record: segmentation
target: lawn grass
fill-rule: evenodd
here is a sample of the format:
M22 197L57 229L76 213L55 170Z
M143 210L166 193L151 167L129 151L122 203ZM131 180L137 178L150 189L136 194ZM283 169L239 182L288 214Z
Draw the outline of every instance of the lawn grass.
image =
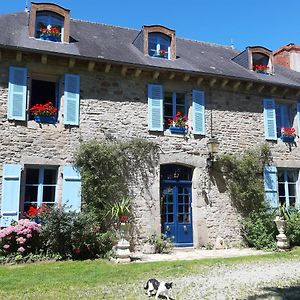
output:
M287 259L300 259L300 248L296 248L292 251L284 253L272 253L264 255L234 258L214 259L207 259L188 261L155 262L149 263L134 263L123 265L114 264L104 260L82 261L50 262L0 266L0 299L148 299L144 294L143 286L148 278L153 277L173 280L177 278L196 273L205 273L211 265L220 264L234 264L250 262L254 262L262 260Z

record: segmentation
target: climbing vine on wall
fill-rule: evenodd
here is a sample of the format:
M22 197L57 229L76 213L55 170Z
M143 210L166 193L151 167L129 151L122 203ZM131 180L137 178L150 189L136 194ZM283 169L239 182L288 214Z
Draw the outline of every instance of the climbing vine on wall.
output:
M130 184L138 178L143 178L145 184L147 184L148 173L154 171L158 157L158 145L152 142L142 139L137 138L126 141L108 140L102 142L92 141L86 143L82 143L75 157L75 165L80 169L82 180L82 197L85 210L94 210L101 219L105 221L105 214L109 206L113 203L120 200L121 198L130 196Z
M270 164L272 160L270 148L265 144L256 149L245 151L244 153L237 155L231 155L227 154L222 156L218 162L218 164L224 175L226 186L230 194L233 204L240 213L244 216L248 216L251 211L260 209L265 207L264 194L263 172L264 166Z

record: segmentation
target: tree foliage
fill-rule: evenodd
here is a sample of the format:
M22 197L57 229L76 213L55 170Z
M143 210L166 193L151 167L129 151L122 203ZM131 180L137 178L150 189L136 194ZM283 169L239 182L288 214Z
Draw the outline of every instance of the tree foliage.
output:
M116 202L125 197L130 197L130 185L139 177L144 179L147 184L147 172L153 172L158 156L158 146L152 142L136 138L123 142L112 140L106 140L102 142L92 141L82 144L79 149L75 157L75 165L80 169L82 180L82 197L84 205L84 209L89 210L94 210L102 221L105 223L107 218L105 216L111 204Z

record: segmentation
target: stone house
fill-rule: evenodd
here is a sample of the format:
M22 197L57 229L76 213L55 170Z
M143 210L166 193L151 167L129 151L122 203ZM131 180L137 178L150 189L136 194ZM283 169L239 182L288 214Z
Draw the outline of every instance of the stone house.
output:
M265 170L266 188L266 199L275 207L279 202L296 207L300 204L298 175L300 167L300 150L291 143L284 142L281 138L281 127L294 128L299 135L299 119L300 73L274 63L273 52L263 47L248 47L242 52L223 46L178 38L175 31L160 25L144 26L139 30L118 27L71 19L69 10L54 4L32 2L30 12L13 13L0 16L0 138L2 146L0 150L1 198L1 226L7 226L32 205L69 203L75 211L80 209L80 175L72 166L74 153L81 143L93 139L102 140L108 135L121 139L140 137L160 144L159 163L154 173L149 173L150 188L146 189L142 186L142 180L132 184L134 195L138 237L140 241L154 232L163 232L174 239L175 245L200 247L220 237L230 244L240 240L239 217L217 175L212 173L212 166L217 156L223 153L237 153L266 142L270 145L274 159L274 165ZM30 112L31 107L49 102L59 110L51 120L36 119ZM188 129L184 132L175 132L168 126L168 119L173 119L178 112L188 117ZM208 152L207 145L217 140L219 144L218 153Z

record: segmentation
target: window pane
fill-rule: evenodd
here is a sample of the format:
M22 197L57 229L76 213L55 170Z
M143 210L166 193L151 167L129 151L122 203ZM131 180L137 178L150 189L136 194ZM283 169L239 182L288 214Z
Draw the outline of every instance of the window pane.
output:
M164 109L165 117L173 118L173 108L172 104L165 104Z
M183 223L183 214L179 214L178 217L178 221L179 223Z
M287 172L287 173L288 182L292 183L290 182L296 182L297 180L296 172Z
M178 104L185 105L185 95L180 93L176 93L176 103Z
M44 172L44 184L56 184L57 182L57 170L53 169L45 169Z
M285 196L285 190L284 183L280 183L279 186L279 196Z
M188 213L184 214L184 222L186 223L190 223L190 214L186 214Z
M23 202L30 202L37 203L38 187L39 186L26 186L25 189L25 201Z
M26 169L26 184L38 184L39 180L39 169Z
M44 186L43 189L43 198L42 202L45 203L54 203L55 201L55 191L56 187L54 186Z
M282 171L278 171L278 182L284 182L284 172Z
M296 198L294 197L289 197L289 206L291 207L295 207Z
M285 197L279 197L279 201L280 205L285 205L286 203L286 201Z
M289 184L288 187L289 196L296 196L296 185L294 184Z

